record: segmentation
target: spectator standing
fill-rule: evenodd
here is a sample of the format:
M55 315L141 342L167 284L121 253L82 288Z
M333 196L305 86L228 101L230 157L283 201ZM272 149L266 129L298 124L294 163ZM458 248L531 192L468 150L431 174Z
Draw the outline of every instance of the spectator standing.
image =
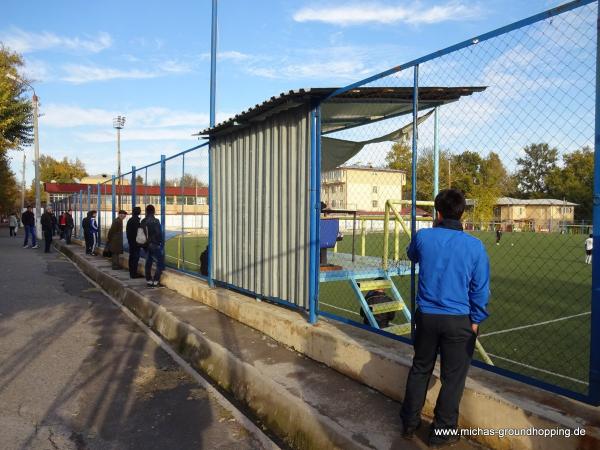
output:
M93 239L91 227L91 218L93 211L88 211L85 218L84 217L81 224L83 231L85 243L85 250L87 255L91 255L93 246Z
M18 226L18 221L17 217L14 212L12 213L11 213L8 219L10 237L16 237L17 233L16 234L16 229Z
M25 235L23 248L33 248L36 249L40 247L37 244L35 216L30 205L28 205L25 212L23 212L21 219L24 227ZM31 247L28 244L30 234L31 236Z
M65 239L66 221L66 212L62 212L59 217L58 222L59 228L60 240L64 240Z
M126 211L120 210L117 217L112 223L107 236L107 247L111 253L112 263L112 270L120 270L119 258L123 251L123 221L127 215Z
M146 205L146 215L140 224L144 231L147 239L145 271L146 282L149 287L159 287L161 274L164 268L164 251L161 225L159 220L155 218L155 207L152 205ZM153 277L152 275L152 266L154 261L156 261L156 269Z
M441 387L434 412L434 418L429 436L429 445L433 447L451 444L459 439L458 426L459 406L476 341L480 323L488 317L487 306L489 295L489 260L484 246L481 241L463 231L461 219L466 203L463 193L455 189L447 189L440 192L434 200L438 223L434 228L423 229L414 235L407 250L408 257L414 262L419 264L419 275L415 317L414 356L407 382L401 413L404 438L412 438L421 421L421 412L427 393L429 381L439 352L441 356L441 367L440 371Z
M132 211L132 217L127 221L126 228L126 234L128 242L129 253L128 268L129 266L130 279L142 277L138 274L138 267L140 255L140 247L136 240L137 234L140 227L140 221L141 207L134 207Z
M90 219L90 229L92 233L92 244L91 253L92 255L96 255L96 251L98 244L98 237L99 229L97 219L97 211L93 209Z
M71 244L72 233L74 228L74 222L72 214L72 209L69 209L65 214L66 218L65 231L64 238L67 245Z
M44 238L44 245L45 243L44 252L49 254L53 235L53 233L56 228L57 224L57 220L52 211L52 209L50 206L46 206L45 211L42 215L41 220L42 229Z

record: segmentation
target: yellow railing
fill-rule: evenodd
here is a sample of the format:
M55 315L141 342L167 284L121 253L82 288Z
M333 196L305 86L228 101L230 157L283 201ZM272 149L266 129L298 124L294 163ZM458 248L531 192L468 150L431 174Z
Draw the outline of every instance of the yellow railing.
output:
M394 218L394 260L400 260L400 229L401 227L410 239L411 233L410 229L405 219L395 206L398 205L412 205L411 200L387 200L385 204L384 225L384 238L383 261L383 269L388 270L389 238L389 232L390 210L393 214ZM430 207L435 205L433 201L417 201L415 206L426 206ZM431 221L433 218L417 218L417 220L424 220ZM410 217L406 216L407 220Z

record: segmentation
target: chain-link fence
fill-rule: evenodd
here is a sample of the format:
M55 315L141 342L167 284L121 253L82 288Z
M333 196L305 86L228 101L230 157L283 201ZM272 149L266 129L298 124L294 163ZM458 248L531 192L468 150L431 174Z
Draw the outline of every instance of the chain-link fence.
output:
M127 222L131 217L135 206L140 207L141 211L140 218L144 218L146 206L151 205L155 206L155 214L163 226L165 242L165 265L196 275L207 276L207 253L202 257L202 253L207 249L209 224L208 211L208 160L207 143L158 161L118 176L111 177L97 184L77 185L75 192L60 194L65 197L52 202L59 225L61 213L71 211L74 226L73 236L80 239L84 238L82 223L84 218L93 212L98 229L96 238L100 244L105 243L109 230L120 210L127 211L127 216L123 225L124 243L124 250L128 252L128 242L126 234ZM65 185L65 189L72 189L71 185ZM204 257L204 265L200 262Z
M573 2L389 70L333 92L310 116L322 138L311 143L311 152L321 151L321 218L311 223L311 236L318 225L320 260L309 265L315 280L319 278L318 312L409 343L419 269L405 256L410 237L420 229L434 226L433 200L438 191L451 187L462 190L468 199L463 221L464 230L483 241L491 264L490 317L482 325L475 365L572 397L597 403L600 399L599 355L591 336L599 334L592 290L592 256L593 238L592 214L600 207L593 202L593 179L600 169L594 166L596 130L597 1L585 0ZM104 239L119 208L131 213L134 206L154 205L164 230L166 265L199 276L208 265L209 201L208 144L204 144L95 185L78 186L78 191L55 204L55 211L74 210L75 235L82 238L81 222L90 210L96 210L100 239ZM310 169L318 183L319 167ZM373 292L381 299L370 303Z
M432 200L440 189L455 188L462 190L468 200L464 220L465 231L479 238L487 249L491 266L490 317L481 328L479 357L490 365L570 393L588 394L590 380L591 254L596 96L597 2L575 2L464 43L339 90L321 106L323 135L322 146L324 167L327 153L335 148L347 156L343 163L322 168L321 200L325 204L321 224L322 265L319 305L320 313L410 338L409 318L414 311L414 279L411 293L411 271L405 250L413 231L433 225ZM377 323L364 312L368 292L384 288L389 300L386 307L371 306Z

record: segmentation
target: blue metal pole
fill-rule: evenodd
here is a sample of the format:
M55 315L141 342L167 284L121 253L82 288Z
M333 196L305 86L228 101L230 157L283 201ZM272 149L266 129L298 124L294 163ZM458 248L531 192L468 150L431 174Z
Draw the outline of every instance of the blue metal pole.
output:
M217 42L217 0L212 0L212 11L211 34L211 69L210 78L210 127L214 127L215 123L216 86L216 76Z
M434 181L433 200L437 195L439 191L439 161L440 157L439 152L439 107L435 107L434 112Z
M160 184L160 204L161 212L162 236L163 248L165 243L166 217L166 164L165 155L161 155L160 170L160 177L161 175Z
M97 242L98 240L98 245L101 245L102 225L102 220L101 218L102 214L101 207L101 194L100 183L98 183L97 186L97 217L98 231L98 235Z
M418 105L419 67L417 64L414 68L413 105L412 148L411 189L411 239L413 239L416 233L416 197L417 171L418 127L417 123L418 117ZM410 281L411 297L411 337L414 342L414 316L415 310L416 288L415 280L416 278L416 270L415 263L411 261L411 277Z
M116 216L116 201L115 182L115 177L113 174L112 179L111 191L112 197L111 195L112 209L112 218L113 220Z
M316 106L311 110L310 119L311 149L310 170L310 245L309 270L309 323L315 324L317 320L317 309L319 292L320 250L319 246L320 240L319 232L320 230L320 125L320 107Z
M83 237L82 221L83 219L83 192L84 191L80 190L79 195L79 222L78 220L79 228L79 236L81 240Z
M217 0L212 0L212 7L211 36L211 64L210 87L210 119L209 121L210 127L214 127L215 123L216 109L216 69L217 47ZM214 287L214 283L213 252L214 248L213 241L213 226L214 220L213 197L212 155L213 147L211 142L209 142L208 156L209 174L209 198L208 200L209 214L208 274L208 283L210 287Z
M213 182L214 178L212 174L213 160L212 154L214 149L211 138L209 142L208 153L208 166L209 170L208 177L208 208L209 212L208 247L208 283L210 287L214 287L214 268L213 257L214 253L213 234L214 219L213 196L214 192L213 187Z
M595 137L594 170L593 213L593 239L592 272L591 314L590 353L589 394L592 403L596 405L600 405L600 104L599 100L600 92L600 60L599 56L600 50L600 14L597 19L597 43L596 66L596 88L595 111Z
M131 200L132 210L136 205L136 183L137 181L136 176L137 178L136 171L136 167L132 165L131 186Z
M182 157L182 166L181 189L181 199L182 203L181 208L181 239L184 240L185 226L184 218L186 199L184 186L185 172L185 153ZM181 245L181 255L182 267L185 271L185 245Z
M87 210L90 211L91 209L91 185L88 185L87 190L88 188L87 203Z

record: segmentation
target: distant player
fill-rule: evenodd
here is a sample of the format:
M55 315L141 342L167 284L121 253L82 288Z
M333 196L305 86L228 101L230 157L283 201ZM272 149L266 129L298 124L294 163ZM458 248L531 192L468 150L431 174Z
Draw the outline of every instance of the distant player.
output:
M586 264L591 264L592 262L593 239L593 235L591 233L587 239L586 238L585 244L586 258L585 260Z
M502 231L500 227L498 227L496 231L496 245L500 245L500 243L502 236Z

